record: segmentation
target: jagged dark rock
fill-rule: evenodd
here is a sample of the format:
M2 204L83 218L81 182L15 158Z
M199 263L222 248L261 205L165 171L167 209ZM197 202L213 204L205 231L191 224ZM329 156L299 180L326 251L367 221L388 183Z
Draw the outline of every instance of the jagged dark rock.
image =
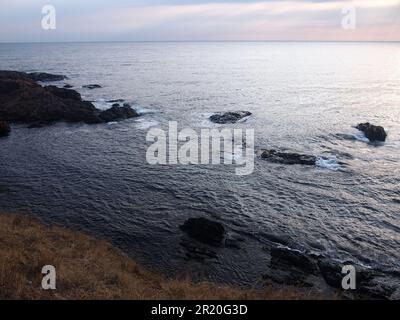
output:
M368 123L363 123L359 124L356 128L364 133L365 136L372 142L380 141L382 142L386 141L387 135L387 134L384 128L380 126L376 126L371 124L367 122Z
M84 122L90 124L107 122L139 116L132 108L115 108L110 110L102 111L96 108L92 103L82 100L81 95L74 90L52 86L42 86L33 81L31 75L25 73L9 71L0 71L0 119L10 122L26 123L33 127L41 126L59 121L76 122ZM35 78L40 79L49 79L48 74L35 74Z
M220 245L224 239L225 231L224 226L220 223L201 217L202 218L191 218L187 220L184 224L180 226L180 229L187 233L191 237L196 240L203 243L211 245Z
M89 89L93 89L102 88L100 85L96 84L91 84L82 86L84 88Z
M282 164L291 165L299 164L304 165L316 165L317 158L314 156L310 155L306 155L293 153L289 153L279 152L275 150L262 150L261 157L263 159L274 163L278 163Z
M215 123L222 124L235 123L242 119L251 115L253 113L246 111L237 111L233 112L217 113L208 118L211 119L209 120Z
M134 110L130 107L126 107L115 106L111 107L111 108L101 112L99 115L100 119L101 119L105 122L109 122L118 120L122 120L139 116L139 114Z
M0 121L0 137L3 137L8 136L11 131L11 128L8 122L4 121Z
M75 101L82 101L81 95L76 91L74 90L62 88L59 88L55 86L46 86L45 88L50 92L54 94L54 95L63 99L69 99Z

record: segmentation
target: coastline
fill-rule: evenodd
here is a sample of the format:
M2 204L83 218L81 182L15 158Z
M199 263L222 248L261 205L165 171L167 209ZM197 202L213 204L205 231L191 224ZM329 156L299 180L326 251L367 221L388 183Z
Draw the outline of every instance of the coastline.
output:
M105 299L118 300L168 300L172 299L185 300L304 300L313 299L339 299L334 295L328 295L315 291L284 286L276 287L266 287L262 290L253 290L206 282L196 283L187 278L168 279L161 275L144 267L107 242L88 235L58 226L46 226L38 222L22 215L0 213L0 242L4 245L0 246L0 261L2 270L0 281L1 287L0 300L14 300L18 299L29 300L53 299L58 300L68 299L79 300L101 300ZM41 287L42 276L41 271L44 265L53 265L56 270L56 290L44 290Z
M6 121L12 123L24 123L28 129L42 128L58 122L85 122L89 124L106 123L110 120L122 120L133 117L139 116L129 105L125 104L121 107L118 102L122 100L110 100L114 105L107 111L97 109L91 102L82 100L79 92L65 87L43 86L35 82L47 82L56 79L67 79L65 75L54 75L46 73L33 73L29 74L11 71L1 71L0 78L5 104L0 111L0 116ZM303 288L312 287L316 284L316 291L329 285L334 292L341 292L342 269L343 262L353 264L353 261L335 261L329 256L322 255L309 250L298 249L279 237L266 235L269 241L262 249L270 257L269 264L269 270L264 272L260 281L266 281L272 286L276 286L280 289L293 285ZM190 218L183 224L178 227L189 236L189 240L182 243L188 259L201 259L208 255L216 257L216 253L209 251L202 244L219 246L237 250L241 249L237 239L225 230L224 224L199 217L201 218ZM382 281L384 275L381 271L356 265L362 280L360 293L361 297L384 299L390 298L395 290L386 284ZM312 155L290 153L273 150L262 150L261 159L271 163L290 165L297 164L315 166L317 161L316 157ZM217 113L210 117L210 121L223 124L228 123L234 123L243 117L251 115L248 111ZM242 300L242 295L247 295L253 299L275 297L272 293L239 290L227 287L231 300L238 294ZM358 129L366 134L371 133L369 140L373 141L376 134L384 141L387 135L383 127L378 127L365 123L360 125ZM120 293L110 294L119 299L141 299L130 294L129 287L124 294ZM196 284L186 279L188 288L195 291L194 298L199 300ZM211 290L217 290L215 299L218 299L220 287L211 285ZM165 291L157 293L163 298L167 299L171 298ZM185 299L192 296L185 289L181 288ZM66 105L69 109L68 117L61 111ZM104 283L104 278L96 279L92 283ZM25 252L27 248L17 248L16 252ZM86 85L85 87L102 88L98 85ZM5 137L10 134L5 123ZM108 261L103 256L95 261ZM106 266L103 266L103 274L108 274ZM85 117L81 119L82 107L85 112ZM131 110L127 115L120 110ZM79 261L79 257L73 256L72 260ZM296 293L302 297L300 288ZM184 226L189 222L195 222L191 225ZM50 109L52 118L48 118ZM175 299L180 294L173 294ZM216 232L209 233L210 228ZM151 277L158 278L155 273ZM86 239L91 243L95 240ZM31 107L26 110L26 104ZM308 276L314 278L309 281ZM152 265L157 266L158 261ZM42 249L39 245L38 252ZM24 268L29 268L25 263ZM123 273L127 270L119 270ZM162 282L168 281L162 278ZM99 298L95 296L89 298Z

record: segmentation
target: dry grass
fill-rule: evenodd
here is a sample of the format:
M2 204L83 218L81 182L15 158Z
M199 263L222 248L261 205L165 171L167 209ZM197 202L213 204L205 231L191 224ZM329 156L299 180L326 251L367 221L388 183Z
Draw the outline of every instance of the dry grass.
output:
M302 299L323 298L303 291L299 291L289 288L277 290L267 289L260 291L245 290L205 283L196 284L187 279L168 280L157 274L147 270L106 242L83 234L55 226L49 227L22 216L0 214L0 299L141 299L186 299L193 300L214 299L231 300L258 299ZM57 289L52 291L41 290L42 275L41 270L44 265L55 265L57 272Z

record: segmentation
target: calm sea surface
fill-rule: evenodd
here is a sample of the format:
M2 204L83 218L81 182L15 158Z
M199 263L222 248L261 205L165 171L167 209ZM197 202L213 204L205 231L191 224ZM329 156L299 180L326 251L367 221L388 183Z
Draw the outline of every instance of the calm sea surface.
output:
M88 100L94 101L99 108L109 107L105 100L124 98L144 114L140 117L115 124L93 125L60 123L46 128L30 129L17 124L8 138L0 139L0 185L10 190L0 194L0 208L6 211L27 213L50 223L56 223L93 233L110 241L144 263L169 275L185 273L210 280L255 285L262 283L261 275L268 270L269 256L262 248L274 242L287 244L291 247L318 253L339 261L350 260L385 270L400 269L400 43L76 43L62 44L0 44L0 69L60 73L70 77L57 85L71 84ZM167 128L168 121L178 121L180 128L190 127L196 130L215 127L207 119L214 111L247 110L254 114L246 122L228 127L255 128L256 149L274 148L324 157L317 167L275 165L256 158L254 174L244 177L236 176L232 166L151 166L146 163L146 134L151 127ZM231 234L244 239L240 249L225 248L213 249L218 257L202 262L187 260L183 235L179 227L188 217L208 216L223 223ZM368 143L353 126L366 121L384 126L389 132L387 143L378 145ZM82 85L98 83L104 88L93 90L81 89Z

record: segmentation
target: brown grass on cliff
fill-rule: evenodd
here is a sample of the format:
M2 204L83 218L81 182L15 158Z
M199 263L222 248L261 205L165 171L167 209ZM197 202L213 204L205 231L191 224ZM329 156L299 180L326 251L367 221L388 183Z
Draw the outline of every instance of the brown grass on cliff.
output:
M187 299L191 300L218 299L230 299L234 300L249 299L297 299L320 298L309 294L291 289L274 290L266 289L262 291L244 290L214 284L204 283L196 284L187 279L168 280L157 274L147 270L108 243L83 234L55 226L49 227L19 215L8 215L0 214L0 299L141 299ZM56 290L46 291L41 288L42 275L41 270L44 265L52 265L56 267L57 275Z

